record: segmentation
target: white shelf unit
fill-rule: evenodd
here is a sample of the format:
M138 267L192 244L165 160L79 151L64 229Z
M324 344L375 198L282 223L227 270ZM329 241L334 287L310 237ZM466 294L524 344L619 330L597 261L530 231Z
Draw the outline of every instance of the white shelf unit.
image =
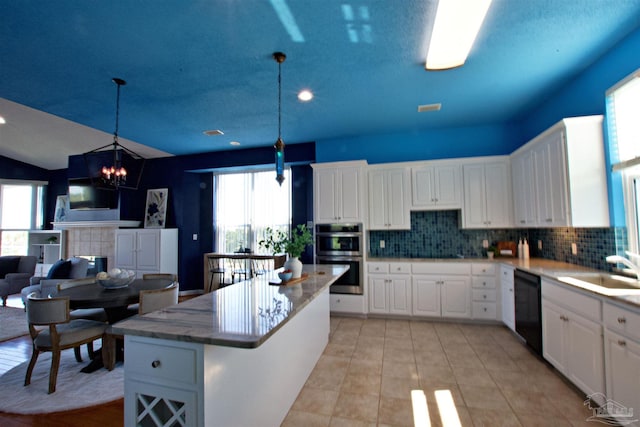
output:
M60 230L30 230L28 234L28 255L37 257L37 263L34 276L46 276L50 268L55 262L64 257L65 253L65 241L66 235L64 231ZM50 243L50 239L56 237L55 243Z

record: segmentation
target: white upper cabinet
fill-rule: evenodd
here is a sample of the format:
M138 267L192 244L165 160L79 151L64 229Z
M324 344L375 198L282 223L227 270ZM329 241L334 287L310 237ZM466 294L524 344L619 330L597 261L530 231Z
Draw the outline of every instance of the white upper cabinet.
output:
M355 223L364 222L363 201L363 196L365 192L364 181L364 168L366 162L356 161L358 162L349 162L318 164L312 165L314 172L314 217L316 223Z
M517 226L553 227L606 227L610 225L609 219L602 123L602 116L588 116L564 119L517 150L512 154L514 210L516 214L515 222Z
M419 166L415 166L411 168L412 188L412 210L433 210L460 209L462 206L462 171L459 164L453 164L446 162L429 162Z
M462 228L501 228L512 227L511 178L509 161L507 157L491 157L482 162L463 164L464 196L464 204L462 218Z
M385 230L400 229L410 229L410 206L409 199L410 195L409 186L409 170L405 167L396 167L387 169L371 168L368 169L369 185L369 229Z
M514 211L514 219L516 227L528 227L537 224L537 218L534 206L535 204L535 186L533 170L532 152L528 150L511 157L512 179Z

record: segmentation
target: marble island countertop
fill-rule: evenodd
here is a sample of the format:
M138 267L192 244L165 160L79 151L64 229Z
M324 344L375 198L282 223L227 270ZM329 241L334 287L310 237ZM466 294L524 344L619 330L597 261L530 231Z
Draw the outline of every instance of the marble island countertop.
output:
M573 280L565 281L564 278L587 273L596 273L609 274L609 273L594 269L564 262L538 258L531 258L527 260L522 260L518 258L500 257L490 260L486 258L394 258L368 257L367 262L441 262L445 263L452 262L462 262L471 263L476 262L505 264L527 272L561 282L566 285L578 288L591 293L630 305L640 310L640 289L613 289L600 286L579 280Z
M309 277L296 286L279 286L269 285L269 281L279 281L275 273L260 276L250 280L225 287L164 309L140 316L136 316L113 325L114 333L233 347L250 348L258 347L347 271L349 267L345 265L305 265L303 271Z

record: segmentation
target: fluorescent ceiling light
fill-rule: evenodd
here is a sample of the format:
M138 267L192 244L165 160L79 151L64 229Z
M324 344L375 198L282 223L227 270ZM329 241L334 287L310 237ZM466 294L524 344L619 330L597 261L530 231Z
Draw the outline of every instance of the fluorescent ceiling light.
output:
M492 0L439 0L428 52L426 62L426 70L441 70L453 68L463 65L476 38Z

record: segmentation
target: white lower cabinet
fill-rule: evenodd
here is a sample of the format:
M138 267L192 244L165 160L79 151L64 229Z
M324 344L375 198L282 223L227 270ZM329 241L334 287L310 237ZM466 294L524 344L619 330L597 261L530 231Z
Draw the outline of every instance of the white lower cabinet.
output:
M515 311L514 288L514 268L503 264L500 268L500 281L501 303L501 310L502 322L513 331L515 332Z
M409 263L368 263L368 290L370 298L369 313L379 313L407 315L411 313L411 268Z
M489 263L473 263L471 267L472 269L472 277L471 281L472 291L472 314L473 318L487 320L497 320L497 292L496 265Z
M365 300L364 296L358 295L334 294L330 294L330 311L334 313L342 313L365 314Z
M601 302L597 299L542 279L542 317L543 357L571 381L587 395L604 392L605 388L604 376L603 337L602 327L600 323Z
M454 318L471 318L470 265L465 263L450 263L446 264L434 263L413 263L412 268L412 290L413 294L412 307L412 315L419 316Z
M604 324L605 328L604 339L606 390L606 397L627 409L633 408L633 419L637 420L640 409L640 313L631 311L613 304L605 302L603 309ZM621 425L627 425L640 426L639 422L628 424L630 418L623 415L618 417Z

